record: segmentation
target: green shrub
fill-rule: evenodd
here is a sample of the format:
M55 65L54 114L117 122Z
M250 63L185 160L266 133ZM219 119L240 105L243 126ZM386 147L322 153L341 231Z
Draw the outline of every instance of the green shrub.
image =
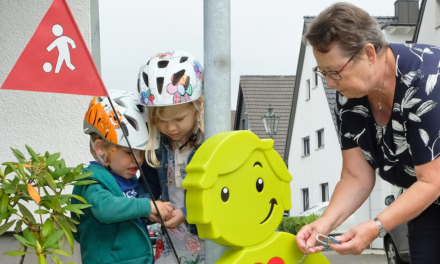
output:
M313 222L321 216L318 215L312 214L308 216L287 217L283 218L278 228L279 231L290 233L294 235L298 235L297 234L302 227Z

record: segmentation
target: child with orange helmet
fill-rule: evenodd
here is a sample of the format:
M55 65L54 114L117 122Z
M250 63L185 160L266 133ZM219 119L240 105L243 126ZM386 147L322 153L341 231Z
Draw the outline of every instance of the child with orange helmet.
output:
M152 264L154 261L152 245L150 241L147 228L143 219L158 214L150 199L146 198L146 193L143 186L139 184L136 175L138 168L123 134L124 129L135 154L137 160L142 164L148 138L146 109L138 104L136 95L123 91L110 91L110 97L95 97L90 104L84 120L84 133L91 136L90 149L96 161L92 161L83 171L94 173L86 179L96 181L96 183L88 186L74 186L73 194L84 197L91 207L84 210L84 215L80 218L73 213L71 217L79 221L78 231L74 236L81 246L81 257L83 263L147 263ZM172 205L168 202L156 201L161 217L168 218L172 211ZM116 112L112 110L109 99L114 104ZM120 124L116 121L118 116Z

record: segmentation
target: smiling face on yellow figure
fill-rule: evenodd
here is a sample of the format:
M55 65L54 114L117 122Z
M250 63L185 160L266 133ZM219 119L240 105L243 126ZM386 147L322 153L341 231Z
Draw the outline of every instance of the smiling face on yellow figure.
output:
M187 176L183 183L183 187L188 190L187 195L188 222L197 224L200 237L211 239L220 244L235 247L247 247L261 243L273 234L281 221L284 211L291 209L290 190L289 182L292 178L279 154L273 148L273 140L260 140L254 133L247 131L233 131L218 134L207 140L197 151L187 169Z
M216 210L214 218L212 222L225 240L232 244L239 246L250 246L262 241L271 235L275 231L281 220L284 210L282 195L282 182L274 173L266 159L263 151L255 150L245 163L234 172L224 175L220 175L215 185L211 190L212 202Z

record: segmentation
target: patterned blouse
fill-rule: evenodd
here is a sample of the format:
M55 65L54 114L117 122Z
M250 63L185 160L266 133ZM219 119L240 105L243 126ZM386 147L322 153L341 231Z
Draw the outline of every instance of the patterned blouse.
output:
M349 99L337 92L336 117L342 151L359 146L370 165L381 178L399 187L408 188L416 181L414 166L425 164L440 156L440 106L436 106L440 100L440 82L437 78L440 74L440 48L432 45L412 44L389 44L396 58L396 83L392 113L388 124L382 127L377 124L372 113L367 97Z

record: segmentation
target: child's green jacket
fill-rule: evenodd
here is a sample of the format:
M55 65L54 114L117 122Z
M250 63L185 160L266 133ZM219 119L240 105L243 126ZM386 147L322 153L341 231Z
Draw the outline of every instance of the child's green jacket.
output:
M91 164L82 171L94 173L86 180L94 180L99 183L86 186L74 186L73 194L81 196L90 204L93 206L84 210L84 213L79 220L74 212L71 217L81 222L78 226L78 232L74 234L75 240L80 243L82 264L91 264L107 263L134 264L138 263L147 264L152 264L154 260L154 256L151 242L146 231L142 226L138 218L143 217L149 217L151 210L150 200L147 198L126 198L111 173L105 168L101 166ZM81 203L79 200L73 199L73 203Z

